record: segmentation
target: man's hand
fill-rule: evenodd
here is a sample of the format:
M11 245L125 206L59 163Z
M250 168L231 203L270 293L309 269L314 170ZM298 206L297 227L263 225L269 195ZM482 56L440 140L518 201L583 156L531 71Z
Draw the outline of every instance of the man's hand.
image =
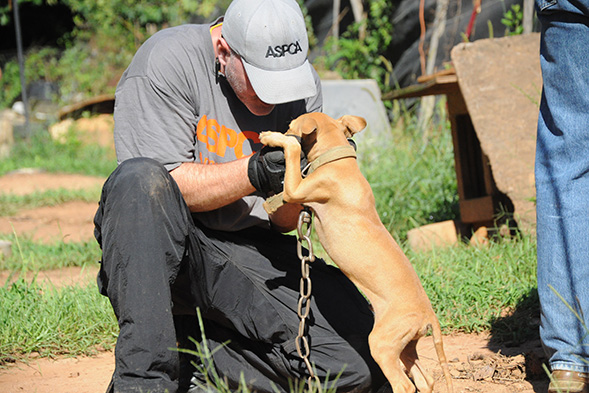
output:
M257 152L250 158L248 166L248 177L253 186L259 191L267 195L271 192L278 193L283 190L283 184L285 169L285 158L283 150L277 147L264 146L261 150Z
M285 170L285 158L283 148L264 146L262 149L251 156L248 165L248 176L251 183L257 190L267 195L270 193L279 193L283 191L283 186ZM308 163L305 155L301 150L301 171ZM292 136L298 139L298 137Z

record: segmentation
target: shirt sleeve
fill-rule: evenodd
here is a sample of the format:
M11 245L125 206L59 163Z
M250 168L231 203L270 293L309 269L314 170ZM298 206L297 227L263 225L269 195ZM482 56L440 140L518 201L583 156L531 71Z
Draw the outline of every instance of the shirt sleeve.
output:
M193 102L195 95L190 93L191 87L184 75L185 71L179 66L186 64L185 51L161 41L144 49L148 53L138 53L124 75L116 90L114 115L115 121L114 139L119 163L127 159L137 157L147 157L152 158L163 164L168 170L172 170L184 162L194 162L195 150L195 133L197 118L197 103Z

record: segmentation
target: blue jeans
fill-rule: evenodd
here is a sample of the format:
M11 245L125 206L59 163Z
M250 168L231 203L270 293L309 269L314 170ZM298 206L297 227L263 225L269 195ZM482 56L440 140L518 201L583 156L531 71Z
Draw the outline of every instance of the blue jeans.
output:
M540 333L543 344L550 358L551 369L589 372L589 247L589 0L536 0L538 16L542 25L540 55L543 78L543 88L537 134L536 164L538 288L541 306L541 322Z

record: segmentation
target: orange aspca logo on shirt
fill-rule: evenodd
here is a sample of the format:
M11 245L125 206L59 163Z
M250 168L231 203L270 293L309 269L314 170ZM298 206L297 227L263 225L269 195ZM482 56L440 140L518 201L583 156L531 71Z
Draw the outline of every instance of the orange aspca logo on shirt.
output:
M232 151L238 160L252 153L250 152L244 153L243 144L248 140L255 144L261 144L258 133L251 131L243 131L239 132L220 124L214 119L209 119L206 115L201 117L197 125L196 132L197 140L205 144L208 151L220 157L226 157L228 151ZM201 163L214 163L214 160L200 156Z

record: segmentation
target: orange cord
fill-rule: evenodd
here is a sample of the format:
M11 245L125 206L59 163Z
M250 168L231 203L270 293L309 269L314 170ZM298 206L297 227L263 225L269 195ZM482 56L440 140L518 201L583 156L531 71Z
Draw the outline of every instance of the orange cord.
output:
M419 19L421 28L421 32L419 45L418 50L419 48L421 67L421 74L425 76L426 68L426 62L424 49L424 45L426 29L425 23L424 12L424 4L425 0L420 0L419 15Z

